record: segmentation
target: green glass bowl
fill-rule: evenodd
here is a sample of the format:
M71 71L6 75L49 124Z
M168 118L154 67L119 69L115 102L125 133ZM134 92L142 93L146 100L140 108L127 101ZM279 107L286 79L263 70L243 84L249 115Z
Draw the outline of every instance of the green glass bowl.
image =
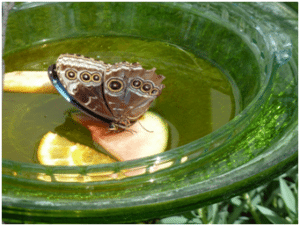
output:
M166 216L193 209L238 195L274 178L297 163L297 44L297 15L283 4L275 3L108 3L68 3L18 3L10 12L8 20L4 56L39 44L71 38L98 36L127 36L170 43L214 62L232 77L238 91L240 112L234 119L219 129L204 137L161 154L133 161L82 167L48 167L36 164L28 164L6 160L2 162L3 172L2 182L3 194L3 220L9 222L87 223L106 223L131 222ZM62 175L76 175L86 179L86 182L59 182L58 177ZM145 169L140 175L117 179L120 173L137 169ZM104 179L100 181L92 177L92 173L102 173L108 175L115 175L116 179ZM155 172L152 167L167 164L164 168ZM52 182L43 181L38 178L43 175Z

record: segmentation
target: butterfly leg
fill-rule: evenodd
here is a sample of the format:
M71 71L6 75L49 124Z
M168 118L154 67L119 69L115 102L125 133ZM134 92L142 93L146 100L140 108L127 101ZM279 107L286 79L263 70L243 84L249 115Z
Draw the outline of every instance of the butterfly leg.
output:
M120 122L121 126L122 124L123 130L123 131L127 131L133 133L131 134L136 133L137 133L135 130L131 129L128 128L132 125L131 124L130 120L126 119L125 119L121 121Z

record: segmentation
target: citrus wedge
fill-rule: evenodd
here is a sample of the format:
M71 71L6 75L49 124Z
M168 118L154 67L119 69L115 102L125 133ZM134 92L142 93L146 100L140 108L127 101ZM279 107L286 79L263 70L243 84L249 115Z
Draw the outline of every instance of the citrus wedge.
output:
M48 132L42 139L38 148L37 154L38 160L41 164L45 165L62 166L79 166L97 164L101 164L112 163L116 161L105 154L100 153L89 147L69 141L69 140L54 133ZM52 182L50 181L69 182L82 182L99 181L116 179L120 179L124 177L122 173L116 174L113 172L100 172L98 173L89 173L85 175L77 174L54 174L51 176L43 173L39 173L38 178L45 181Z
M106 155L99 152L89 147L69 141L69 140L54 133L48 132L42 139L38 148L37 156L40 163L44 165L65 166L77 166L99 164L103 164L115 162L115 160Z
M4 74L4 83L3 85L4 91L11 92L32 93L57 93L57 91L52 84L48 77L47 71L15 71L17 72L12 72Z

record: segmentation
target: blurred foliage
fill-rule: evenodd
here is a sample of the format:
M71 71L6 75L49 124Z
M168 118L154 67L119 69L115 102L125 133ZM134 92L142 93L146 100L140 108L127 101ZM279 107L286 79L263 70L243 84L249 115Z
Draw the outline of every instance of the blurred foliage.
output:
M143 223L170 224L298 224L298 166L296 166L281 176L266 184L239 196L234 197L229 200L211 205L177 216L173 216L165 218L148 221Z

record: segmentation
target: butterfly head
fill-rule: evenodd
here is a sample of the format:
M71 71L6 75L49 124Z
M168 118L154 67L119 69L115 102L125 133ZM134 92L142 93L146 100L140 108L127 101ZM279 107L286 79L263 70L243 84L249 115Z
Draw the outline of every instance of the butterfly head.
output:
M112 123L109 124L108 130L111 131L115 131L119 129L117 128L119 128L117 124L112 122Z

